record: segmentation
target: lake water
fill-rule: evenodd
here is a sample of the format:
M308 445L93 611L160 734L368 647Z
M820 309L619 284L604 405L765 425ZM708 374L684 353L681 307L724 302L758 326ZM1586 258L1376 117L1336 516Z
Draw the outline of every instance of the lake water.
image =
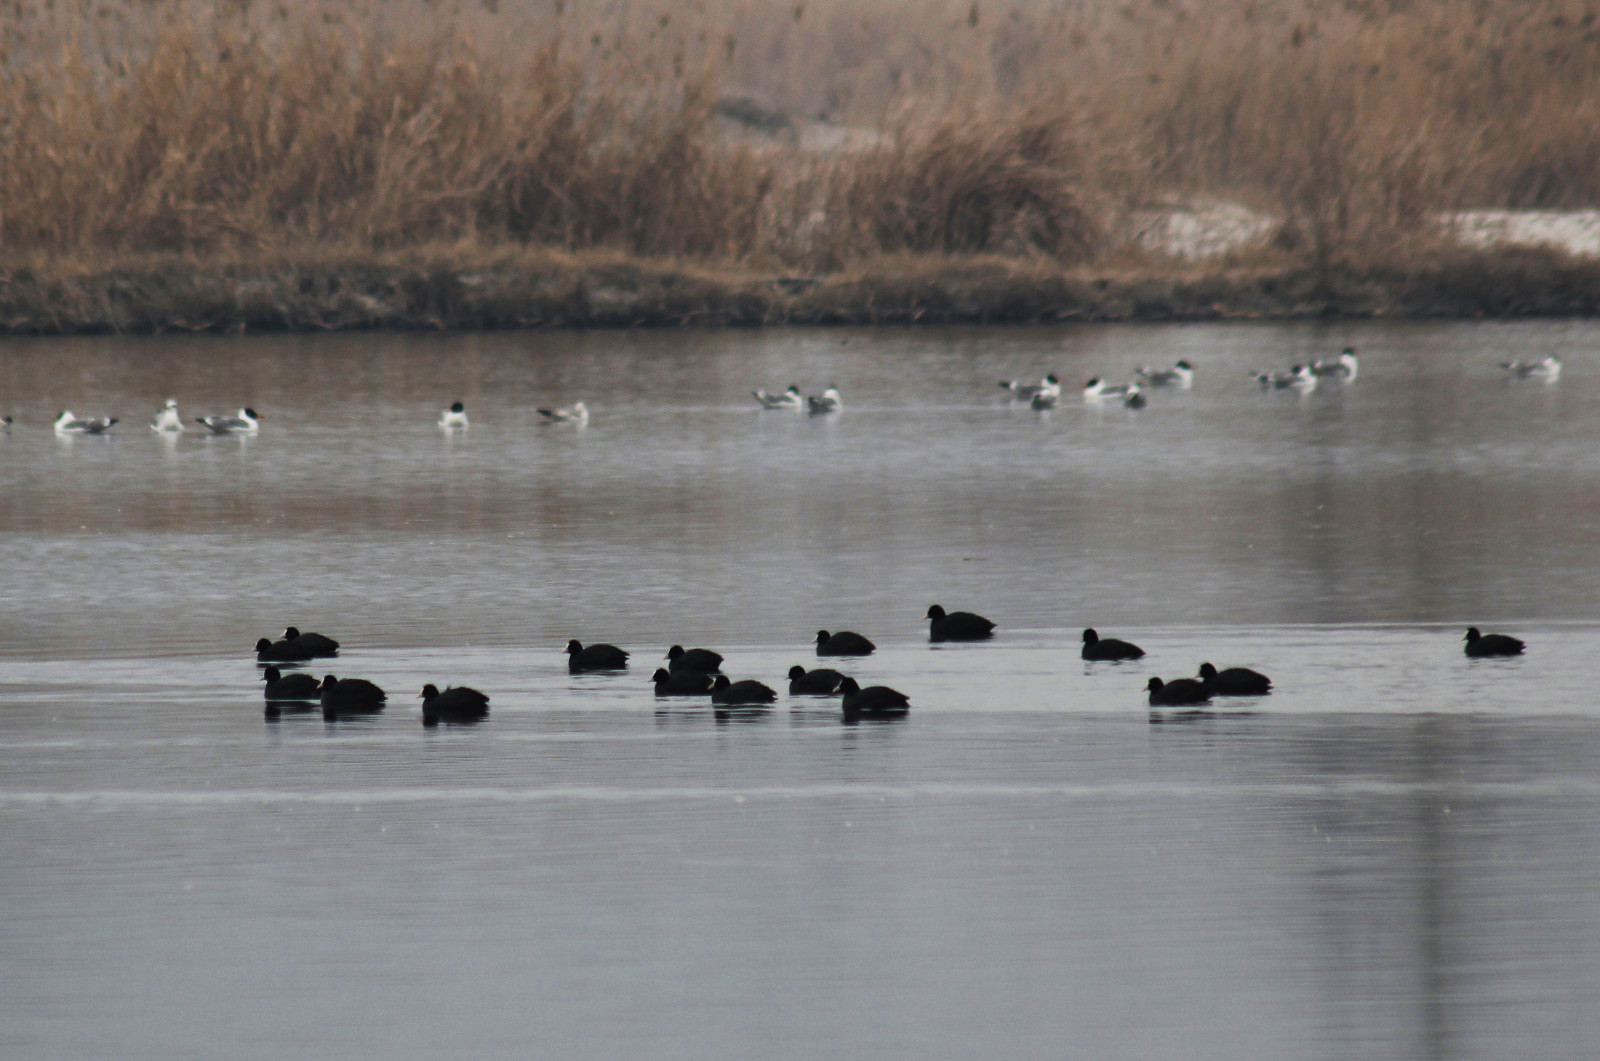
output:
M1600 1034L1593 975L1600 962L1600 722L1591 675L1600 611L1600 324L1538 322L2 340L0 557L0 1056L35 1058L787 1058L1408 1059L1590 1058ZM911 694L907 720L846 726L834 701L802 697L719 717L693 701L656 701L646 678L670 643L717 647L730 673L782 687L820 627L865 632L880 651L839 669ZM329 724L315 711L265 719L251 643L293 624L341 639L342 657L314 669L375 679L392 698L383 715ZM1277 691L1194 716L1148 709L1145 679L1193 674L1202 659L1269 672ZM1153 390L1145 410L1083 404L1077 385L1184 358L1198 366L1193 388ZM252 406L263 415L259 438L158 437L145 423L169 395L188 417ZM1262 391L1246 375L1356 345L1360 375L1309 392ZM415 695L426 682L470 684L493 696L487 723L424 731ZM994 642L930 647L923 613L936 602L997 620ZM844 412L822 417L756 409L750 388L842 389ZM561 649L570 637L632 649L626 674L568 676ZM1068 383L1061 407L1045 414L1008 401L995 381L1053 370ZM1460 649L1468 623L1528 639L1525 657L1469 662ZM1090 625L1148 650L1135 664L1083 664L1078 633ZM109 437L57 439L48 425L59 409L123 418ZM1556 384L1507 381L1496 362L1556 353L1566 368ZM584 399L588 426L543 426L536 409ZM446 434L434 422L449 401L465 401L473 426Z

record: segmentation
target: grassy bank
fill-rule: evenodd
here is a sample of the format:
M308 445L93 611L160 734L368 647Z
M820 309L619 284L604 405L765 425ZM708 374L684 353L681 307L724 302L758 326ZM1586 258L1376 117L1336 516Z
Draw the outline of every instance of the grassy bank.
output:
M112 268L23 268L0 274L0 331L16 334L91 332L339 330L810 324L997 323L1075 320L1195 320L1345 317L1443 317L1600 314L1600 264L1539 251L1462 254L1407 266L1322 270L1289 264L1154 269L1065 267L1039 259L892 257L811 278L615 256L524 251L486 258L416 252L355 259L239 263L201 271L189 260L160 257L126 261Z
M623 0L7 0L0 40L0 328L395 327L897 319L1015 319L1236 314L1590 312L1589 267L1538 254L1464 250L1440 220L1467 208L1600 207L1600 0L1004 0L705 0L689 5ZM1238 202L1273 220L1262 238L1205 269L1154 253L1133 238L1134 219L1165 206L1210 199Z

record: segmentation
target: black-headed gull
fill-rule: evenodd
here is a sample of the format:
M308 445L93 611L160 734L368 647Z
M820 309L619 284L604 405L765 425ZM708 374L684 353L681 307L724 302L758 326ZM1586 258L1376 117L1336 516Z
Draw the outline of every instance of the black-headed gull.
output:
M763 409L799 409L803 407L803 400L801 390L796 386L792 385L784 391L777 393L768 392L763 390L755 390L751 392Z
M195 419L216 435L256 435L259 430L259 415L251 408L241 408L235 416L216 415Z
M546 418L545 423L570 423L578 425L586 424L589 417L588 411L584 402L580 400L569 406L555 409L538 409L539 414Z
M1345 347L1337 359L1329 361L1314 361L1310 366L1311 373L1316 376L1339 377L1349 381L1356 377L1359 366L1358 359L1352 347Z
M1550 355L1542 359L1530 361L1515 360L1501 363L1500 367L1516 379L1538 379L1547 382L1552 382L1559 378L1561 370L1561 360L1555 355Z
M810 396L807 400L809 412L813 414L823 414L837 412L842 409L842 401L840 393L836 386L830 384L820 396Z
M1147 366L1136 369L1136 373L1145 385L1157 387L1170 386L1188 387L1192 384L1194 373L1193 367L1187 360L1178 360L1171 369L1153 369Z
M100 435L105 433L119 420L115 418L78 418L70 411L64 411L59 414L54 423L54 431L59 435Z
M1272 372L1253 372L1253 376L1263 389L1284 389L1291 388L1305 390L1313 389L1317 384L1317 378L1307 365L1294 365L1291 369Z
M1027 383L1020 380L1004 380L999 382L1000 387L1007 390L1013 398L1020 400L1030 400L1037 394L1045 390L1053 390L1058 396L1060 385L1058 378L1052 373L1045 376L1040 383Z
M1137 385L1132 383L1124 383L1116 384L1108 383L1098 377L1094 377L1083 387L1082 394L1085 402L1094 402L1110 400L1121 400L1127 398L1129 394L1137 392Z

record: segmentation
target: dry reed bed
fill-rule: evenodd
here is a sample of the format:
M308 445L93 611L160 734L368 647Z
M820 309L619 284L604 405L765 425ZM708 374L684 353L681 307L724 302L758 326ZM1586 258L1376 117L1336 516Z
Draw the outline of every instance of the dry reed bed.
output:
M1276 0L1132 0L1128 3L969 0L912 7L891 0L601 5L569 0L490 0L456 7L416 0L131 3L112 0L7 0L0 40L0 280L25 266L61 281L112 273L96 263L164 254L160 269L217 273L274 263L389 262L411 250L467 269L511 255L596 252L674 264L656 271L715 273L723 298L768 308L709 317L794 317L792 295L770 308L760 277L836 277L928 255L935 271L966 255L1012 260L1011 277L1141 269L1181 285L1179 266L1151 261L1118 236L1127 213L1167 199L1227 196L1285 219L1274 239L1223 264L1259 276L1295 277L1420 276L1445 249L1430 219L1461 207L1600 206L1600 0ZM820 117L873 131L860 148L827 152L802 149L793 123ZM730 136L715 104L733 95L757 98L777 135ZM1525 259L1497 254L1478 268Z

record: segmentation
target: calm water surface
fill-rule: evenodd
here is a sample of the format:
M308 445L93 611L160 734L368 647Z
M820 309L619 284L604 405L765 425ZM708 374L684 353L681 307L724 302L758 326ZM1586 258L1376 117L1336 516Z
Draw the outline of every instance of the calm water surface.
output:
M0 344L0 525L0 1057L807 1058L1589 1058L1600 1033L1593 974L1600 960L1600 723L1591 676L1600 616L1600 325L1536 323L47 340ZM907 721L844 726L832 701L801 698L727 716L652 697L646 677L671 642L718 647L734 676L780 682L820 627L862 630L881 650L841 669L913 696ZM392 694L383 716L330 724L313 711L264 720L251 644L290 623L338 636L346 650L323 669L375 679ZM1198 716L1151 714L1140 691L1148 675L1191 675L1202 659L1268 671L1278 691ZM1146 410L1083 406L1074 386L1184 357L1199 367L1192 389L1155 391ZM1363 354L1359 378L1303 394L1259 391L1245 373L1335 353L1350 342ZM190 416L252 406L264 415L258 439L159 438L144 425L168 395ZM414 698L423 681L471 683L494 697L488 723L424 732ZM929 647L922 615L933 601L998 620L994 643ZM846 400L837 417L757 411L747 391L835 382ZM615 641L637 653L627 674L569 677L560 651L568 638ZM1006 401L995 381L1052 370L1069 383L1061 409L1044 415ZM1459 649L1468 622L1528 638L1524 658L1468 662ZM1147 648L1137 665L1082 664L1075 645L1086 624ZM59 409L123 418L111 438L56 439L48 424ZM1553 353L1566 363L1558 384L1508 383L1494 363ZM587 428L543 427L535 409L583 398L594 414ZM474 425L452 436L433 423L458 398Z

